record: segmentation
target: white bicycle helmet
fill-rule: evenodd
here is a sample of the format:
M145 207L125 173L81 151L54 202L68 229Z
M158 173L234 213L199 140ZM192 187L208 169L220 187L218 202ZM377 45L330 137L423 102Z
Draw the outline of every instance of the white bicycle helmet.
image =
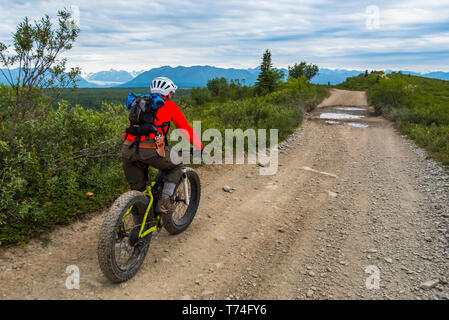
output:
M175 93L175 92L178 88L173 82L173 81L166 77L157 77L152 81L150 89L152 94L158 93L167 96L172 92Z

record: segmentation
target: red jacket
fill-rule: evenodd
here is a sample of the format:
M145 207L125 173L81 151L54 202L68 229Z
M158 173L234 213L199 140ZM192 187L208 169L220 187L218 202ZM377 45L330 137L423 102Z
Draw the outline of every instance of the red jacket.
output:
M154 121L157 126L165 122L173 121L177 129L183 129L188 132L189 136L186 135L186 138L189 138L191 144L197 149L202 150L203 146L197 135L190 126L182 112L179 108L174 102L170 100L166 100L164 106L159 109L156 115L158 119ZM135 136L130 134L127 135L125 131L124 138L131 141L135 141ZM155 135L150 133L150 139L154 139ZM145 140L145 137L141 137L141 141ZM162 133L163 133L161 128L157 129Z

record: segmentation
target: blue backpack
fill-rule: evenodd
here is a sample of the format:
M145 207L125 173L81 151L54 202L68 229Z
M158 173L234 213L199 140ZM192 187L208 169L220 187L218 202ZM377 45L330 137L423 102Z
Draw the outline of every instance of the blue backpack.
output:
M160 94L135 94L134 92L130 92L127 97L126 105L129 112L130 127L126 129L127 135L131 134L137 137L149 137L150 133L158 135L161 133L157 130L161 127L165 138L168 131L170 123L166 122L158 126L155 124L155 120L159 120L156 115L159 109L165 105L165 101ZM136 138L137 143L141 140Z
M139 97L143 97L149 101L151 96L151 98L153 102L151 107L156 110L163 106L165 103L164 99L159 95L161 94L136 94L133 92L129 92L128 97L127 95L126 105L129 111L131 108L131 106L134 101Z

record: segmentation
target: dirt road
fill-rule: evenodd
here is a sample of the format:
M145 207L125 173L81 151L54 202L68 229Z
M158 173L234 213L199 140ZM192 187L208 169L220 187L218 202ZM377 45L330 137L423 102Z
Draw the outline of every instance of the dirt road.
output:
M0 253L0 298L7 299L350 299L449 299L448 202L449 177L420 150L396 133L388 121L371 115L364 93L334 90L331 97L322 103L314 113L309 115L300 129L280 147L279 172L274 176L260 176L255 165L213 166L199 169L203 190L199 212L188 231L178 236L169 236L164 230L152 241L149 254L140 272L126 284L111 285L99 270L96 253L99 229L104 216L100 213L51 233L51 242L46 246L35 240L24 248L7 249ZM66 289L66 267L76 265L80 271L80 290ZM226 193L222 189L225 184L237 189L232 193Z

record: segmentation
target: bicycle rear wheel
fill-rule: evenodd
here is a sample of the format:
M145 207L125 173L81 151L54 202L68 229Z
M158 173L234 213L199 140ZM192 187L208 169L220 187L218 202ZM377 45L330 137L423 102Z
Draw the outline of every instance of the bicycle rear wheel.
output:
M186 204L185 190L184 181L182 180L176 189L174 195L176 207L173 213L169 214L162 214L162 222L164 227L169 233L173 235L181 233L187 229L193 220L199 206L201 191L200 179L197 173L192 168L187 168L187 185L189 197L190 198L189 205Z
M107 278L113 282L121 282L129 280L137 273L145 258L148 250L152 235L151 233L142 239L137 238L140 231L144 214L149 204L149 199L143 193L136 191L131 191L124 194L117 199L112 206L106 216L100 232L98 248L98 259L100 267ZM147 228L151 227L152 219L151 212L147 218L148 224Z

